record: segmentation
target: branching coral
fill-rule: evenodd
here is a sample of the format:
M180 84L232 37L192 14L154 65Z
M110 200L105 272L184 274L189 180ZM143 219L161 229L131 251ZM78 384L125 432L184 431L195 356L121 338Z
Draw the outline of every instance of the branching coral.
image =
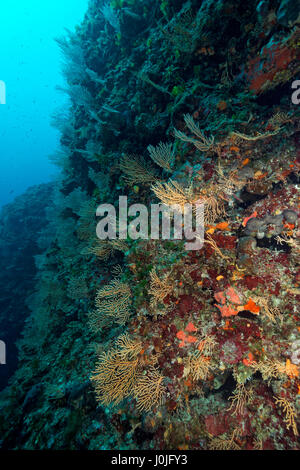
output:
M96 298L96 304L97 310L99 315L108 318L117 323L123 325L128 319L130 315L131 299L132 294L130 288L127 284L117 279L110 281L110 283L99 290L98 290Z
M158 303L162 303L167 296L172 293L173 289L172 283L170 279L170 274L166 274L161 279L157 274L154 267L150 273L150 288L148 292L152 296L151 303L152 307L156 307Z
M246 135L246 134L234 131L231 133L231 137L232 136L239 139L249 141L256 141L274 136L278 134L280 129L279 128L272 132L260 133L254 136Z
M294 434L295 436L299 436L296 423L295 419L296 421L297 414L294 405L289 402L286 398L281 398L275 397L274 396L276 405L277 405L283 409L283 413L285 414L284 421L286 424L288 429L292 428Z
M292 235L284 235L282 236L277 236L276 239L278 243L282 245L284 243L291 247L297 253L299 253L300 251L300 244L298 239Z
M156 182L159 178L157 173L154 167L142 157L134 155L125 155L121 158L120 167L121 171L125 174L124 179L129 185L133 185L138 183L149 184Z
M196 351L194 355L189 358L189 368L192 376L195 381L200 380L206 380L211 370L210 359L208 356L204 356L200 351Z
M171 172L174 161L174 154L173 145L171 144L165 144L161 142L157 147L151 146L153 145L148 146L148 150L153 161L162 168L169 172Z
M245 179L239 177L237 170L228 171L226 175L224 171L219 162L217 170L218 178L217 182L213 189L215 193L219 194L220 196L224 195L230 197L237 191L241 190L245 185Z
M285 124L293 121L287 113L283 112L277 112L270 118L268 122L269 126L270 126L276 129L281 127Z
M96 256L102 260L107 260L111 256L117 251L125 252L128 248L126 241L118 239L113 240L97 240L93 246L87 248L87 249L83 250L83 254L92 254Z
M137 408L141 411L149 412L155 405L161 405L163 401L165 394L165 388L163 382L164 378L159 371L151 367L145 374L140 374L135 384L133 394L137 401Z
M198 351L205 355L210 357L213 353L217 345L217 344L214 338L213 337L208 335L200 341L198 348Z
M208 235L207 233L207 239L204 240L204 243L207 243L210 247L211 245L212 249L216 252L216 254L220 256L220 258L225 259L223 260L229 259L229 257L223 254L219 247L217 246L216 242L209 233Z
M209 194L205 191L204 193L198 191L194 191L192 184L188 188L184 188L181 184L174 180L170 180L169 182L165 183L158 182L154 185L152 185L151 189L162 203L169 206L174 206L178 205L183 211L185 205L189 204L193 205L193 209L195 209L197 204L204 204L204 224L212 224L217 218L225 215L224 202L217 199L217 195Z
M170 206L174 205L178 205L183 209L185 204L193 204L195 201L193 194L192 188L185 188L181 186L178 182L174 180L170 180L168 183L164 183L158 182L154 185L151 188L154 193L162 203Z
M131 338L126 334L118 338L114 349L100 355L92 380L94 383L97 399L102 403L106 405L113 403L116 405L125 398L131 395L137 400L137 410L149 412L153 406L162 404L165 393L164 378L157 369L152 366L143 372L142 343Z
M184 116L184 120L186 125L192 134L193 134L198 138L189 137L182 132L175 129L175 136L184 142L191 143L199 150L202 152L207 152L213 149L214 145L214 137L206 138L196 123L191 115L188 114Z
M277 319L282 319L282 316L280 310L276 307L272 306L270 298L266 298L261 296L252 296L254 302L259 305L262 309L262 311L270 321L274 323Z
M276 360L271 359L267 358L265 360L256 362L254 362L249 366L262 374L264 380L269 381L273 378L279 378L282 376L287 376L291 378L298 377L299 375L298 367L294 364L292 364L288 358L285 364L282 363Z
M253 401L254 394L252 389L251 388L247 389L243 383L239 383L236 388L234 392L232 397L230 398L232 401L231 405L228 411L231 410L233 414L243 414L244 410L244 409L247 405Z
M123 358L127 357L131 359L135 358L141 353L142 349L142 343L139 341L134 340L127 334L129 333L125 333L125 334L121 336L116 340L115 344L118 350L118 354Z
M137 357L133 358L126 357L126 356L121 349L121 353L117 350L113 350L102 354L100 357L94 373L91 379L94 383L95 390L97 398L100 402L107 405L111 403L118 404L126 397L130 395L137 379L139 361Z
M238 430L234 430L234 431L230 437L231 438L226 438L226 436L224 436L216 437L211 440L209 444L209 449L212 450L220 450L218 451L227 450L241 450L241 447L237 444L236 440L241 432Z

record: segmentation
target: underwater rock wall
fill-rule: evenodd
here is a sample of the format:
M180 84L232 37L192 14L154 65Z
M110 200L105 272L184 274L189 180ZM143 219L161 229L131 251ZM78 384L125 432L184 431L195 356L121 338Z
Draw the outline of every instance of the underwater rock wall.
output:
M9 378L17 368L17 353L16 341L20 338L26 318L29 314L29 310L26 304L26 299L34 289L36 270L34 258L42 250L37 243L37 234L47 225L46 214L46 209L50 202L53 188L53 184L44 184L29 188L23 195L18 197L11 203L3 207L0 214L0 338L6 345L6 364L0 367L0 390L6 386Z
M92 0L84 20L76 32L58 40L65 58L63 69L73 107L55 118L56 126L62 131L61 148L54 160L63 169L54 196L54 207L47 212L49 223L38 240L45 249L37 258L38 276L35 295L28 300L32 313L19 346L20 365L11 384L0 396L2 448L53 449L297 449L299 396L299 241L299 107L291 102L292 84L299 73L299 16L295 17L292 3L285 0L256 1L204 0L176 1L112 0L110 4ZM186 252L183 241L127 240L101 241L96 238L96 207L103 202L117 206L121 195L128 195L128 203L192 203L200 199L205 205L205 241L202 250Z

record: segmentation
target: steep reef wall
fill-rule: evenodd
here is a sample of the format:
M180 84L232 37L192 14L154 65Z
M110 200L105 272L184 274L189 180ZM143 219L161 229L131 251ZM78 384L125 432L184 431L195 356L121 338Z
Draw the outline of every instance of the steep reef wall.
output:
M5 364L0 367L0 390L6 386L9 378L17 368L18 354L16 342L20 337L23 330L26 318L29 314L29 309L26 304L26 299L34 290L36 270L34 256L42 251L37 242L38 234L47 225L46 208L51 202L51 196L53 188L52 183L30 187L23 195L18 197L11 203L2 208L0 216L0 338L5 344L6 357Z
M31 316L19 346L20 365L11 386L1 394L2 448L59 449L297 449L297 417L299 385L299 269L298 264L299 106L292 101L292 85L299 75L299 16L295 14L294 2L275 0L266 1L222 0L187 1L113 0L108 3L92 0L84 20L75 32L57 41L64 54L64 72L73 106L56 116L56 126L62 131L61 148L55 159L62 172L55 191L53 210L48 211L49 224L38 241L46 249L37 257L38 277L35 294L29 301ZM182 205L199 200L205 204L205 239L203 249L186 252L183 240L99 240L96 236L96 207L105 202L117 208L120 196L128 196L128 204L175 203Z

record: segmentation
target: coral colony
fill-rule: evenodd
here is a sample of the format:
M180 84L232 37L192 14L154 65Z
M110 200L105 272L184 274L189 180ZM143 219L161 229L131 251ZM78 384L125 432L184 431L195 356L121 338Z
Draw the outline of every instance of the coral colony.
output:
M300 163L299 93L300 55L300 19L295 0L223 0L213 1L91 0L85 19L75 32L57 41L65 56L64 72L72 107L54 119L61 133L61 149L53 158L62 170L47 209L48 222L40 234L41 251L36 258L37 278L34 294L27 299L31 312L19 343L19 367L1 395L1 436L3 448L35 449L282 450L299 449L300 365L299 175ZM203 205L203 246L186 250L187 235L163 237L159 227L153 239L137 220L131 232L116 217L120 199L126 196L128 207L135 205L150 210L151 204L168 206ZM96 228L107 207L113 208L104 225ZM197 237L194 219L189 229Z

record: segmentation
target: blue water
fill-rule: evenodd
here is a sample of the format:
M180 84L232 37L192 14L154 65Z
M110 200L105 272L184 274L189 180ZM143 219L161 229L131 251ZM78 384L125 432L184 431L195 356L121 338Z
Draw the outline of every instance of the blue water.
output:
M26 188L34 184L51 181L57 170L47 158L54 153L59 143L59 133L50 126L52 113L67 102L67 98L56 90L56 86L64 84L61 72L61 56L58 45L54 41L55 37L63 35L65 28L73 30L83 18L88 6L88 0L19 0L0 3L0 80L4 81L6 86L6 104L0 104L0 206L13 200L15 196L23 193Z

